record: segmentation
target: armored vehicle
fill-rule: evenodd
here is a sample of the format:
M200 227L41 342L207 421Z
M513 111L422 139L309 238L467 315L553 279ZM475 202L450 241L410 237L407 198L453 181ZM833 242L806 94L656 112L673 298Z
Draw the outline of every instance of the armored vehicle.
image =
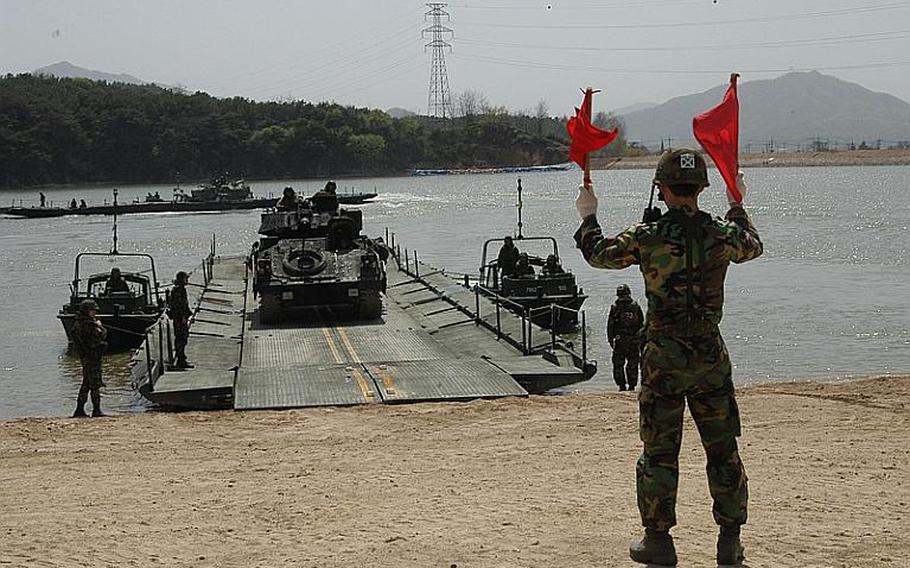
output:
M175 191L175 201L182 202L202 203L213 202L235 202L249 200L253 199L253 195L250 187L241 179L229 181L225 176L213 178L209 184L205 184L191 190L189 195L182 192Z
M357 318L374 319L382 314L381 294L386 288L385 260L389 254L384 246L361 235L362 227L362 211L337 208L337 203L328 207L315 197L296 202L291 206L276 207L262 214L259 233L263 236L253 247L250 257L250 265L253 272L253 291L259 298L260 323L274 323L280 321L294 308L319 307L341 307L351 309Z

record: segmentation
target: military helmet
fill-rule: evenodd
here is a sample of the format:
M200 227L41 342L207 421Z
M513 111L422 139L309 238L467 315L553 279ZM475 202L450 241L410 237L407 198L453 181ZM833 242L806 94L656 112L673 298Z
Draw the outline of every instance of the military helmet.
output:
M336 192L337 186L335 182L330 180L325 184L324 191L331 193L332 193Z
M88 314L89 311L93 310L97 311L98 307L95 301L91 299L85 299L80 302L79 307L79 312L82 314Z
M628 285L622 284L617 287L616 291L617 297L631 296L631 291Z
M654 184L671 186L683 184L705 186L709 186L706 161L698 151L690 148L668 149L661 157L658 163L653 182Z
M180 271L176 273L175 278L175 282L179 283L181 282L186 283L188 280L188 274L184 271Z
M119 268L117 267L113 267L111 270L110 275L113 276L121 276L121 272Z

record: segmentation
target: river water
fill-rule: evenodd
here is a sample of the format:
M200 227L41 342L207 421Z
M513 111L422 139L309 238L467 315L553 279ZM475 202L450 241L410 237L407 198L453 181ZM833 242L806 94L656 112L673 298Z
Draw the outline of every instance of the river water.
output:
M731 268L727 282L725 316L721 327L734 363L736 384L815 377L846 378L875 374L910 374L910 202L907 198L910 167L844 167L840 168L767 168L747 170L748 208L765 242L765 254L758 260ZM66 353L66 337L55 315L67 298L76 253L110 249L111 218L92 216L40 220L0 219L0 418L69 415L81 380L79 361ZM338 186L381 193L374 203L363 206L367 234L378 236L388 227L409 250L418 249L421 261L458 272L476 273L484 239L513 232L516 221L516 174L498 174L344 180ZM644 304L641 277L637 269L602 271L586 267L570 237L578 225L573 203L579 172L524 173L524 234L557 236L564 266L574 271L590 298L586 304L592 356L601 362L596 377L572 389L585 392L612 390L610 350L605 341L604 318L619 283L628 283L637 299ZM218 254L245 253L257 236L259 211L221 213L129 215L120 218L120 250L146 252L155 256L160 283L170 282L175 272L195 267L207 252L214 233ZM647 197L651 172L644 170L594 172L604 228L612 233L638 220ZM112 411L141 411L148 407L132 390L126 365L128 354L106 357L104 403ZM111 188L45 189L48 200L58 203L84 198L90 205L111 198ZM253 182L253 192L259 196L276 195L288 184L309 195L321 182ZM719 179L712 170L712 186L702 199L702 208L720 216L726 209ZM120 201L128 201L156 191L169 198L172 186L121 186ZM37 203L38 191L0 193L0 206L20 199ZM106 260L95 263L99 272L112 266ZM120 260L121 269L136 268Z

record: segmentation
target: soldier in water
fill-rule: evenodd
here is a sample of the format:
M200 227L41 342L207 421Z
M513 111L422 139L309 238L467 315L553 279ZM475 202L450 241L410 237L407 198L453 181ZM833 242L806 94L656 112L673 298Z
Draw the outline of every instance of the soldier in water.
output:
M188 342L189 328L189 319L192 314L189 306L186 288L188 281L188 273L181 271L176 274L173 288L168 297L168 315L173 323L176 358L174 368L178 370L190 369L195 366L187 362L185 348Z
M742 205L727 193L730 207L723 220L698 210L698 195L709 185L705 160L695 149L668 150L660 159L653 181L670 211L654 221L631 226L614 237L604 237L596 217L597 199L590 185L581 187L575 204L583 221L574 238L589 265L613 270L640 264L648 301L641 391L639 395L640 429L643 451L636 467L638 504L645 536L630 547L630 557L636 562L675 567L678 558L669 530L677 523L675 514L684 410L687 403L706 451L709 489L713 499L713 518L720 528L716 551L718 564L739 564L744 558L739 529L747 520L747 478L736 446L741 427L734 391L731 362L718 327L722 316L724 281L730 263L740 263L757 258L763 251L762 241ZM736 182L742 196L747 192L741 173Z
M632 299L630 289L627 285L623 284L617 287L617 299L611 307L607 322L607 335L608 341L613 350L612 360L613 366L613 377L621 392L627 390L634 391L637 384L640 359L641 334L644 318L640 306Z
M92 417L103 417L100 401L100 389L103 385L101 361L106 347L107 331L97 318L97 305L92 299L86 299L81 302L71 330L71 335L73 347L81 362L83 378L77 398L77 404L73 417L87 417L84 407L90 395L93 407Z

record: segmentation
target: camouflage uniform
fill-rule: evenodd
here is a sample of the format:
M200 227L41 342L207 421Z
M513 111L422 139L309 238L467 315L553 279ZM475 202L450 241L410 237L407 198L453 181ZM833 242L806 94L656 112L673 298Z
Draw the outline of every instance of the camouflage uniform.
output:
M614 380L621 390L634 390L638 382L638 373L640 361L641 343L641 331L644 319L640 306L628 296L620 296L610 309L607 326L607 337L613 349L612 359Z
M168 298L168 315L171 319L173 324L175 340L176 362L176 366L183 368L188 366L185 352L185 348L188 342L189 328L189 319L192 314L190 309L184 279L185 273L180 272L175 282L175 286L171 291Z
M503 244L498 254L497 261L497 265L499 269L500 276L512 276L514 272L520 254L518 249L514 244L511 239L507 239Z
M334 181L329 181L322 190L315 193L311 199L314 210L321 213L333 213L337 211L339 207L339 201L336 192L337 187Z
M722 526L739 526L747 521L747 478L738 453L736 437L740 435L740 420L734 393L731 364L717 325L721 322L725 274L730 262L739 263L758 257L764 251L757 232L741 206L732 206L723 220L693 209L674 208L654 222L634 225L613 238L604 238L594 215L586 216L574 238L590 266L618 270L638 263L644 278L648 303L640 408L640 434L644 447L636 468L638 501L643 526L663 532L676 524L675 508L678 480L678 458L682 435L683 413L687 401L707 455L707 471L715 521Z
M102 370L101 363L106 344L107 331L99 321L81 312L76 315L71 332L73 348L80 358L83 378L78 395L76 412L73 416L84 416L84 406L90 394L93 406L93 415L101 415L100 396L100 388L104 385L102 379Z

